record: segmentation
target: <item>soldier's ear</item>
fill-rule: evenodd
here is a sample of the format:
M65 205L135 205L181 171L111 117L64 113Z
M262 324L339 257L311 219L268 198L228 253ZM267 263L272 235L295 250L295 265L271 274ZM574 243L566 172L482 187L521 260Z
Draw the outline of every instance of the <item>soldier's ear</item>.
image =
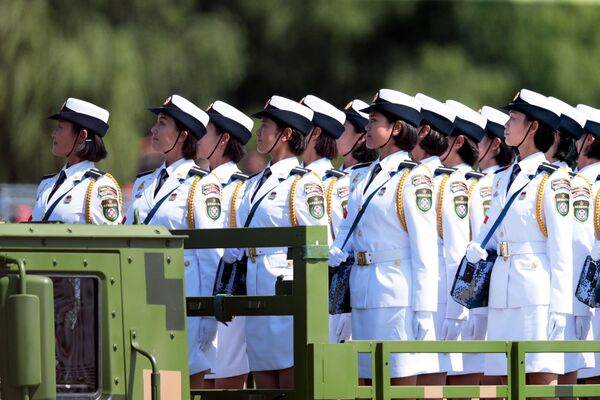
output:
M89 135L88 130L84 128L85 129L80 130L77 134L76 140L78 144L80 144L84 142L88 137Z
M422 139L426 137L430 132L431 131L431 127L428 125L422 125L419 129L418 133L418 137Z
M502 141L500 138L496 137L492 140L491 150L498 150L500 147L502 143Z
M291 128L290 127L286 127L283 131L282 133L281 140L285 142L289 141L291 139L293 132Z

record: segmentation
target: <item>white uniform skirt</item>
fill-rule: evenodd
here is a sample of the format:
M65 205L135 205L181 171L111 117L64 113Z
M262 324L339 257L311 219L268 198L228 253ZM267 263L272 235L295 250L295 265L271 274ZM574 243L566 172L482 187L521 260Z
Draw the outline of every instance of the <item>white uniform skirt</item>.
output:
M583 368L589 368L594 366L594 353L565 353L565 373L576 371ZM578 340L575 333L575 317L572 315L568 315L566 320L565 333L565 340Z
M283 369L293 367L293 316L247 316L246 321L246 343L250 371L266 371ZM284 253L278 254L261 255L257 257L255 263L248 259L247 286L247 295L274 295L277 276L293 277L293 270L291 260L288 264L286 249L283 249Z
M547 330L548 326L549 305L534 305L525 307L501 309L489 307L487 339L493 341L548 340ZM531 353L526 355L525 362L526 373L539 372L564 374L565 356L561 353ZM507 357L502 354L487 354L485 361L485 375L507 375Z
M591 353L592 360L589 360L589 365L584 369L580 369L578 373L578 378L588 378L600 376L600 353ZM600 312L597 310L591 310L596 314L592 316L591 327L586 340L600 340Z
M445 372L458 371L462 370L462 358L460 354L452 353L439 353L438 356L439 367L440 367L438 371L431 371L434 372ZM441 336L443 324L446 314L446 303L438 303L437 310L433 315L435 332L435 337L430 339L426 337L426 340L442 340Z
M188 317L187 322L189 363L190 375L195 374L210 369L214 364L216 353L216 348L214 342L207 351L201 351L198 342L200 333L199 328L201 317ZM200 296L200 279L198 263L196 257L185 257L185 284L187 297L195 297Z
M485 353L480 354L476 353L462 353L462 368L461 372L456 372L453 374L462 374L483 373L486 355ZM460 340L483 340L486 338L477 338L470 336L468 330L469 320L468 320L463 323L463 327L461 335ZM473 318L474 310L469 310L469 319L470 319Z
M384 308L362 309L352 308L352 331L354 340L415 340L413 329L413 319L414 313L410 307L388 307ZM439 364L436 354L396 353L390 355L390 374L391 378L403 377L439 371ZM360 378L371 378L371 354L359 354L359 364L358 369Z
M246 348L245 317L237 316L226 327L223 323L218 325L217 341L216 358L210 375L205 376L206 379L213 379L233 377L245 374L249 372L249 366Z

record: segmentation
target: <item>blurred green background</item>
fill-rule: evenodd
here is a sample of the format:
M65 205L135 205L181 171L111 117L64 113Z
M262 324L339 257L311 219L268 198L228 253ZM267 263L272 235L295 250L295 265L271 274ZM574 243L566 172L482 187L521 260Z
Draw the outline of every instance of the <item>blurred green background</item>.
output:
M142 138L149 132L154 116L145 109L161 103L171 93L181 94L204 108L219 98L250 113L259 110L272 93L297 99L312 93L341 107L355 97L369 102L376 90L384 86L412 94L423 92L440 99L454 98L476 109L483 105L502 106L523 86L570 102L600 106L600 29L600 6L594 3L514 2L428 2L345 0L221 0L217 1L113 0L0 0L0 182L38 182L42 175L57 170L64 161L52 156L50 136L54 124L45 118L58 110L67 97L74 96L91 101L110 110L110 129L106 139L110 157L99 165L124 182L131 181L138 169Z

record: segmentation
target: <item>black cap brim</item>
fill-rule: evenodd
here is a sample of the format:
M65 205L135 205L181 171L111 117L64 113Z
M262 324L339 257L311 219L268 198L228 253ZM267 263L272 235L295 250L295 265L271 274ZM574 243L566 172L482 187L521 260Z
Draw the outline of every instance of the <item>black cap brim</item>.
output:
M217 126L222 130L228 133L234 137L240 142L244 145L250 140L251 136L251 132L246 129L243 125L228 118L220 114L212 112L208 112L209 117L211 122Z
M52 115L48 117L48 119L55 120L65 120L76 124L84 128L101 137L104 137L108 131L109 125L103 121L97 118L84 114L79 113L72 111L64 111Z
M560 122L558 130L563 133L572 137L576 140L580 139L583 136L584 130L575 120L569 117L564 114L562 114L560 118Z
M485 134L485 130L476 124L456 116L454 123L454 130L452 135L456 135L463 134L467 136L473 140L478 143L482 140Z
M494 122L488 120L486 126L485 131L490 135L494 137L497 137L504 140L505 139L504 130L504 126Z
M346 118L354 127L358 133L366 133L366 127L368 123L368 119L364 118L354 110L350 109L349 110L345 110Z
M588 120L585 125L584 127L584 131L588 133L592 134L597 137L600 137L600 123Z
M313 123L316 126L320 127L326 134L335 139L337 139L343 134L344 130L344 126L336 120L324 114L318 112L314 112Z
M428 110L422 109L421 112L423 119L422 124L428 125L435 130L441 134L447 136L451 135L454 129L454 123L438 114Z
M199 140L206 134L206 127L199 121L192 117L186 113L174 107L164 106L159 107L149 108L149 112L150 111L157 115L161 113L168 115L176 120L191 132L194 137Z
M360 111L367 113L373 111L377 111L392 117L405 121L415 127L417 127L421 124L422 116L420 112L410 107L405 106L398 104L386 102L379 103L373 103L368 107Z
M257 118L266 117L272 119L281 124L296 129L306 137L314 127L312 122L308 119L294 112L272 108L267 108L252 115L252 117Z

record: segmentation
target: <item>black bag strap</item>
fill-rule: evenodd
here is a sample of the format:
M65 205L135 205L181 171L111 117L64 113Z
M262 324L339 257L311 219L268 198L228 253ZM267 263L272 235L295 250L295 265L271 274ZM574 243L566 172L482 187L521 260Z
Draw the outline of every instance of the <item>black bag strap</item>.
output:
M354 220L347 234L341 247L342 251L347 243L353 232L356 228L367 208L367 207L377 192L385 185L402 169L404 169L404 165L401 165L402 168L398 169L390 174L389 178L373 191L364 202L360 210Z
M157 202L147 215L143 222L144 225L147 225L149 223L160 207L169 196L182 185L185 180L186 179L179 179L179 184L170 191Z
M47 222L54 210L63 198L70 192L78 185L85 180L90 177L90 176L86 174L81 180L72 186L69 190L64 193L57 199L56 199L43 215L42 222Z
M263 199L274 189L282 182L286 180L284 179L280 179L279 182L270 189L262 196L253 204L244 224L244 228L249 227L250 224L254 216L254 215Z

